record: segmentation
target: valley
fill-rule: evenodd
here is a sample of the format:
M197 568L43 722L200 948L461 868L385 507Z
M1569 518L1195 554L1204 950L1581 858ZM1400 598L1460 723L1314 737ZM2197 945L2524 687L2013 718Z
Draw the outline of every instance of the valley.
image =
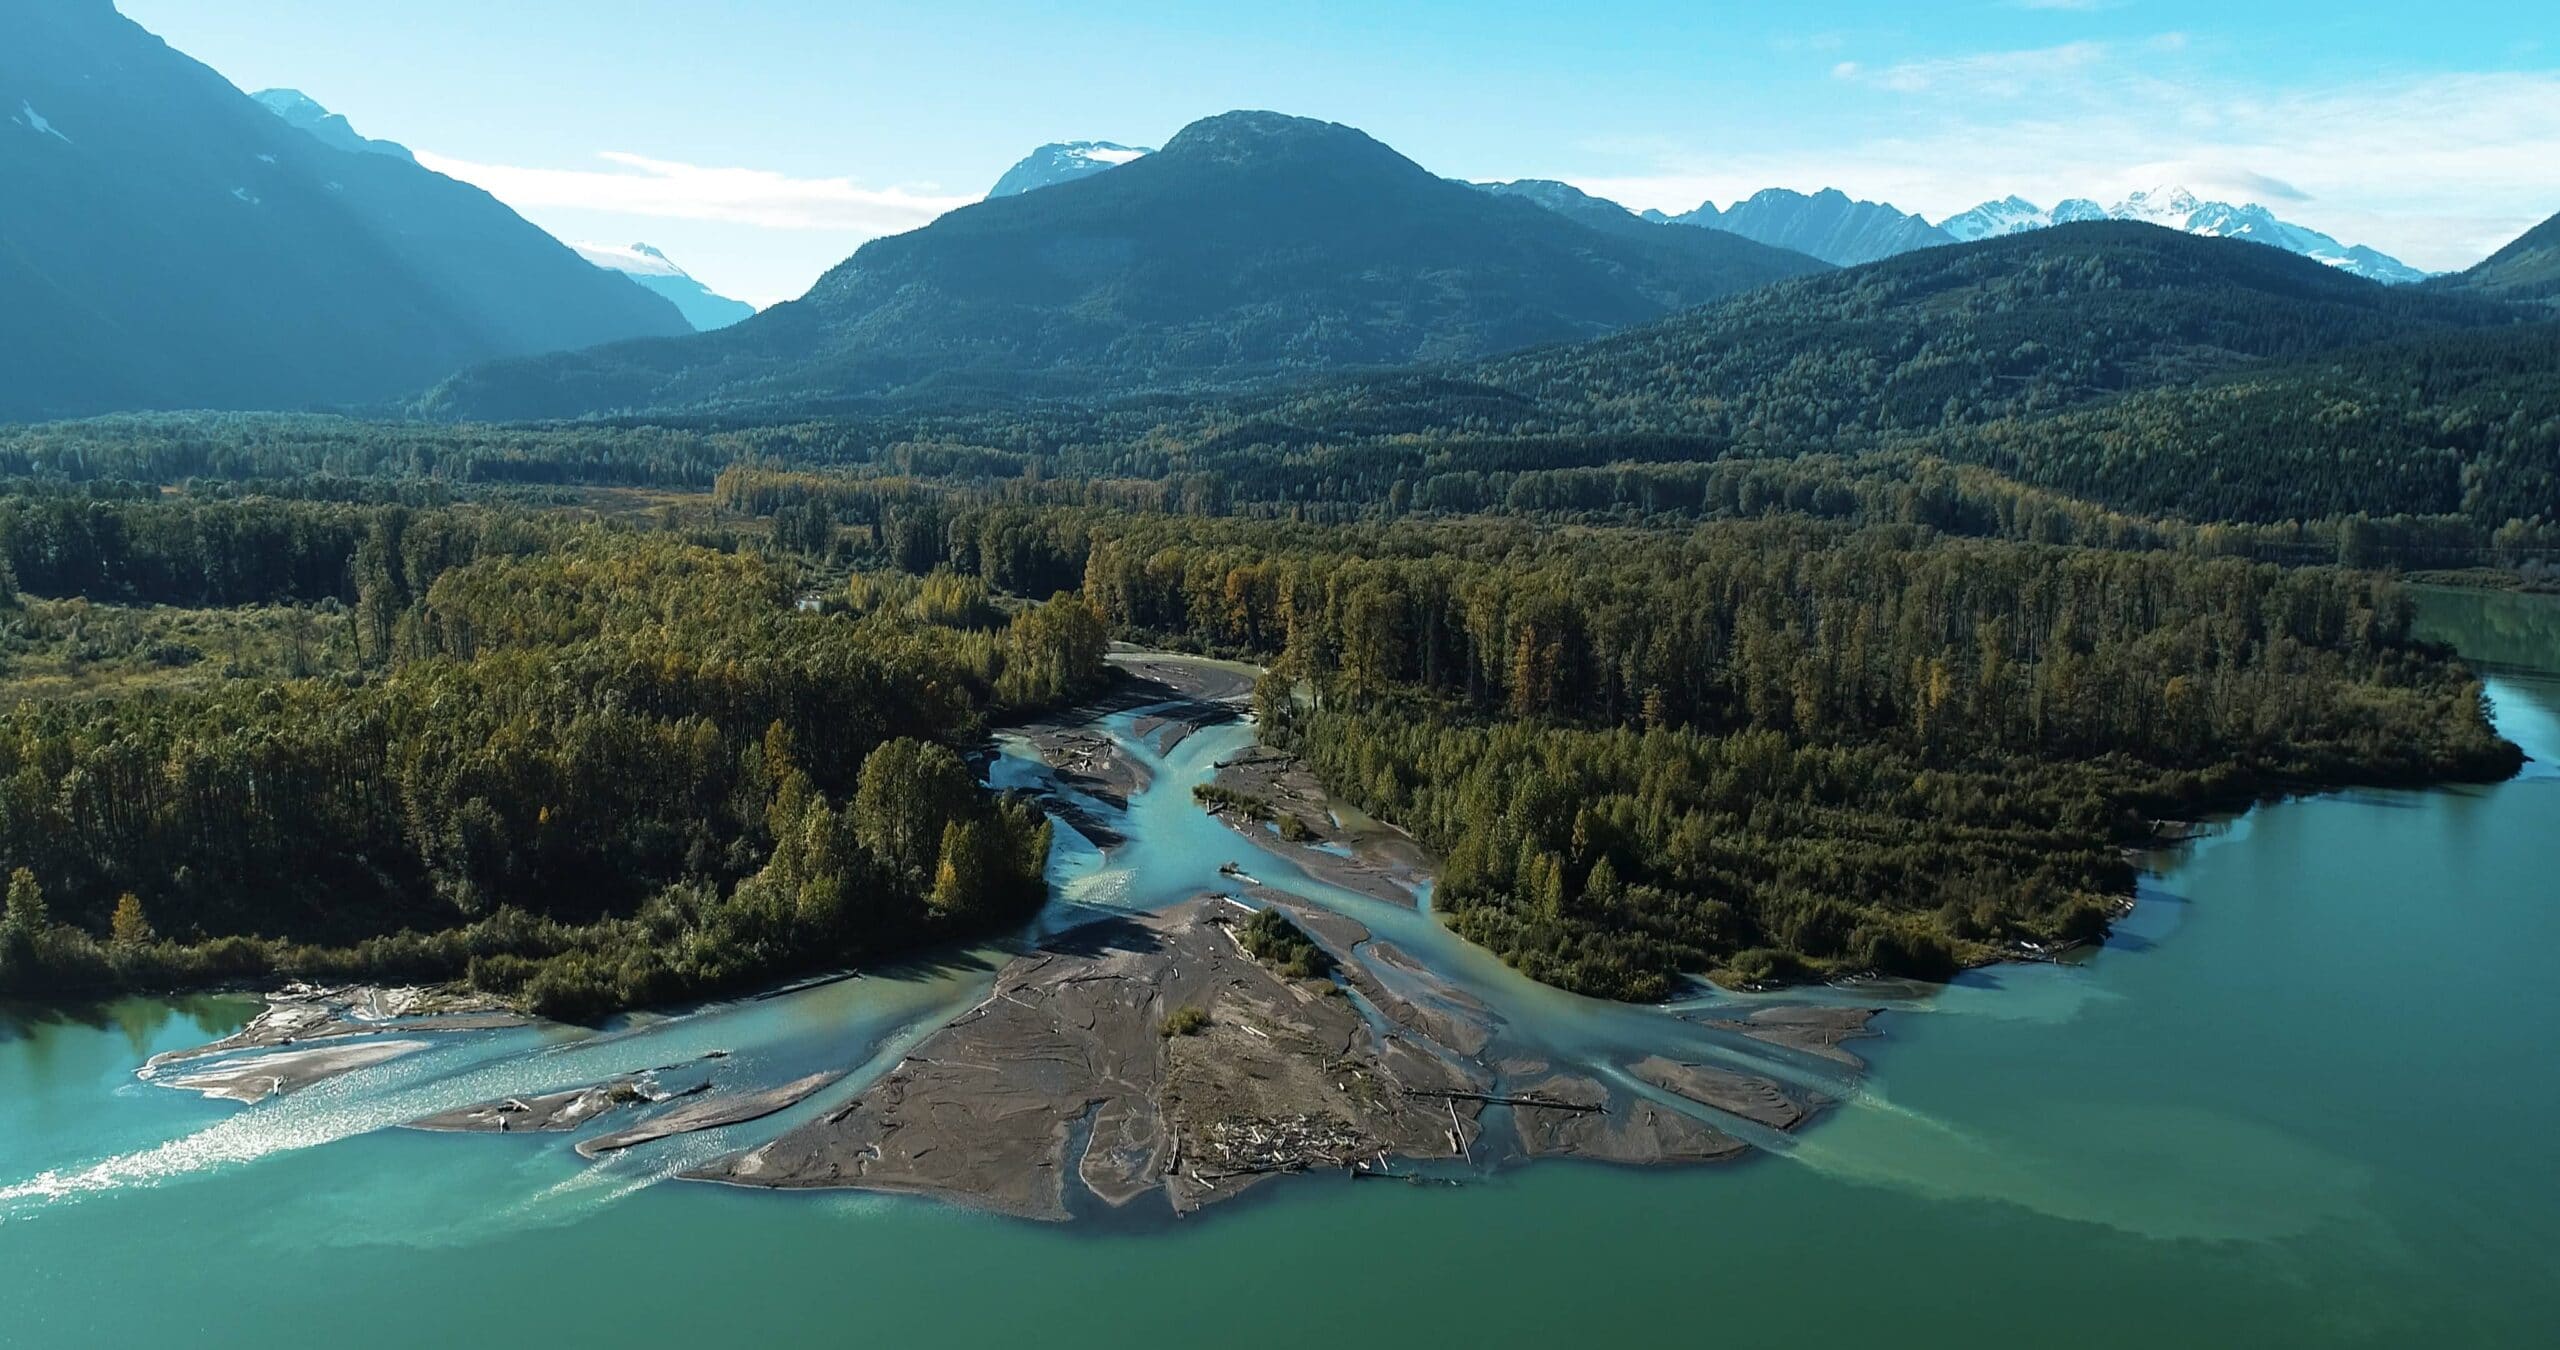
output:
M886 1339L925 1344L1530 1344L1886 1337L1914 1345L2539 1345L2560 1235L2541 1050L2560 730L2560 325L2536 57L2438 70L2480 24L2220 14L2162 33L2154 6L2003 6L1814 35L1639 5L1428 26L1401 9L1046 17L781 3L700 15L563 4L416 17L245 0L219 22L168 0L0 0L0 1344L66 1346Z

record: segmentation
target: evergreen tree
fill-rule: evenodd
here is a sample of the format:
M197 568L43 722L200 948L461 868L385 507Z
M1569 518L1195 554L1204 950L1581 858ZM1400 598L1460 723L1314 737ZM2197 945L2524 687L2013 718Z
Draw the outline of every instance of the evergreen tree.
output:
M110 939L116 948L128 950L149 945L155 936L140 899L128 890L119 897L110 922Z

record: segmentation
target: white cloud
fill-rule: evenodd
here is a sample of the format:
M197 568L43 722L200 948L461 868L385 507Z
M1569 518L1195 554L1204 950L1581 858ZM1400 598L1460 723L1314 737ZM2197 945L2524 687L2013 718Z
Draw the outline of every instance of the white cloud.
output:
M1989 52L1909 61L1872 69L1854 61L1841 63L1833 68L1835 78L1865 83L1900 93L1923 93L1942 89L2012 98L2106 61L2112 49L2107 43L2083 41L2036 49Z
M779 230L821 231L869 237L913 229L975 198L944 196L927 189L868 187L848 178L798 178L768 170L694 165L623 152L600 153L611 169L552 169L477 163L420 151L417 160L434 171L478 185L520 211L566 208L648 218L719 222Z
M2059 56L2090 45L1906 63L1879 71L1847 62L1834 77L1873 90L1887 105L1871 136L1791 147L1771 143L1740 154L1656 147L1649 172L1565 177L1579 188L1635 206L1685 211L1702 200L1731 201L1764 187L1835 188L1938 218L2013 192L2046 205L2065 195L2103 198L2168 181L2236 200L2261 200L2287 217L2435 271L2467 266L2560 207L2560 71L2445 73L2292 90L2237 86L2188 70L2173 36ZM2037 95L2026 103L2006 92L2011 86Z

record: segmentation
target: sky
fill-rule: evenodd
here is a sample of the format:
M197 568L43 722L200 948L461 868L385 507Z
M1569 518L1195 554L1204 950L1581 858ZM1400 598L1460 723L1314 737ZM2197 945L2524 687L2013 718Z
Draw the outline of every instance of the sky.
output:
M1789 4L1672 0L1450 0L1073 6L1006 0L730 0L118 0L124 13L247 89L296 87L438 170L479 184L564 240L656 245L712 288L763 305L794 297L868 238L914 228L981 195L1012 162L1047 141L1094 138L1156 147L1191 120L1236 108L1268 108L1356 125L1439 173L1471 179L1557 178L1639 209L1723 205L1764 187L1835 188L1938 219L1992 197L2119 199L2136 188L2183 184L2207 198L2262 202L2284 217L2437 271L2465 267L2560 208L2560 19L2547 0L2430 0L2425 5L2277 0L1802 0Z

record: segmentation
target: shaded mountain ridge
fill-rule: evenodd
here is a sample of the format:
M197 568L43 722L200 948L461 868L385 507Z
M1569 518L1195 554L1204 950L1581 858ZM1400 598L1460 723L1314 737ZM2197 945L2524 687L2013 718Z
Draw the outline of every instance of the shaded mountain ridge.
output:
M434 174L398 155L332 148L124 18L102 0L0 4L0 111L0 224L0 419L46 419L114 410L292 408L384 401L470 362L686 330L675 309L623 278L599 271L480 190Z

